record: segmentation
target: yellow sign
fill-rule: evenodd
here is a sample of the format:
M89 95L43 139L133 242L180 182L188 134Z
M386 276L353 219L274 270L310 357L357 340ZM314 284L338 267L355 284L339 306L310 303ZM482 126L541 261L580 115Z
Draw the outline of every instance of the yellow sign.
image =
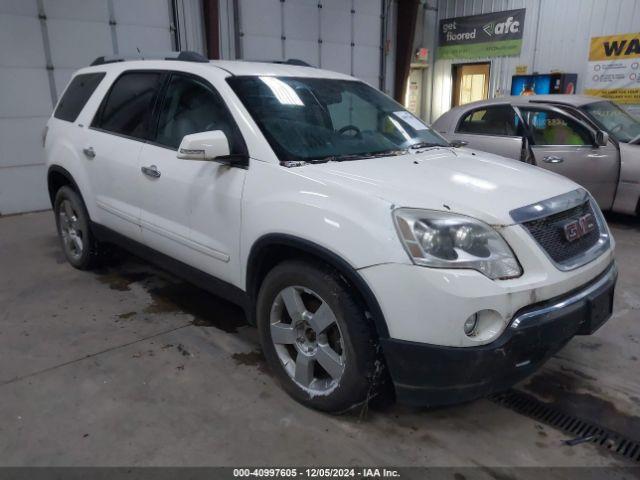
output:
M601 61L640 58L640 32L629 34L592 37L590 46L589 61Z
M640 32L634 33L593 37L590 44L589 61L584 92L589 95L601 96L623 104L640 104Z
M516 68L516 74L519 75L526 74L528 69L528 66L526 65L517 65Z

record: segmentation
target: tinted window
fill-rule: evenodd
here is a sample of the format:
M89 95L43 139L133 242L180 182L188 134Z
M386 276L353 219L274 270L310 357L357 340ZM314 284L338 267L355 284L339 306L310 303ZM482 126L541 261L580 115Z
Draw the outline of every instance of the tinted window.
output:
M163 74L156 72L133 72L123 74L115 82L107 96L94 122L93 126L112 132L138 138L146 138L156 94Z
M587 129L569 117L563 115L552 111L532 109L521 109L525 120L529 126L533 136L535 145L592 145L592 139Z
M221 130L226 134L232 154L242 152L234 122L221 97L205 82L190 76L173 74L166 92L159 117L157 132L155 142L177 149L185 135L207 131Z
M88 100L106 74L102 72L96 73L82 74L75 76L69 85L59 103L53 117L64 120L74 122L84 107Z
M458 126L457 132L487 135L518 136L518 118L512 107L505 105L475 110L465 115Z

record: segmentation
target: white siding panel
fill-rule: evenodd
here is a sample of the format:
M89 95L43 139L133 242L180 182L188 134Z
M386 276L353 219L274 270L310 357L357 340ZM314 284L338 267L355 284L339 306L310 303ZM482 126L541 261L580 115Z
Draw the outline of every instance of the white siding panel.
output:
M43 67L45 64L45 59L39 20L35 17L0 14L0 54L0 67Z
M42 143L42 132L48 118L46 115L41 117L11 118L0 119L0 176L4 175L5 171L3 167L18 166L23 166L44 163Z
M123 25L119 23L116 28L119 45L119 50L121 54L136 53L138 49L143 52L166 52L172 50L172 40L171 33L168 27L150 27L142 28L136 25Z
M93 60L99 56L112 53L112 45L110 29L107 23L101 23L90 21L51 19L47 21L53 65L57 68L78 68L89 65Z
M314 0L303 0L295 3L289 2L285 2L284 7L284 30L287 41L290 39L309 40L307 41L315 40L316 44L319 37L319 23L318 2Z
M303 0L296 2L284 2L284 35L286 39L284 43L285 52L284 57L302 60L314 66L319 66L320 59L319 55L320 19L318 4L317 0Z
M321 26L321 37L323 40L323 47L326 42L343 43L350 45L351 39L351 21L349 9L333 9L326 7L323 2Z
M242 58L249 60L278 60L283 58L282 51L282 42L280 38L261 36L244 36L242 40Z
M0 3L0 14L4 14L25 15L35 17L37 16L37 5L35 1L15 0L3 0Z
M379 86L380 58L380 52L379 47L361 46L357 44L354 48L353 61L353 75L366 81L375 87Z
M104 22L108 22L109 17L107 1L101 0L43 0L44 11L49 19L55 19L78 20Z
M381 25L380 10L375 14L360 13L357 9L354 18L354 43L357 45L372 46L379 47L381 35L380 34Z
M0 84L2 88L2 95L0 95L0 118L19 117L48 116L52 110L52 106L47 77L45 69L25 68L0 68Z
M285 58L292 59L296 59L304 61L311 65L318 66L319 64L318 44L317 40L313 41L298 40L287 38L285 45Z
M169 5L168 0L113 0L114 6L114 15L119 25L120 24L135 25L157 27L162 27L168 29L170 24L169 19Z
M242 23L241 30L244 35L261 36L276 36L280 39L282 30L281 11L281 2L278 0L240 0L239 4Z
M381 0L354 0L354 9L357 14L366 14L376 16L380 19L381 7Z
M241 37L241 50L242 58L249 60L269 60L284 59L282 45L282 19L281 2L277 0L239 0L239 6L241 23L240 27Z
M50 207L45 178L46 173L44 164L36 166L3 168L0 175L0 214L4 215L28 211L32 211L46 209Z
M343 43L338 43L323 41L321 53L321 68L349 74L351 67L351 55L350 48L346 48Z

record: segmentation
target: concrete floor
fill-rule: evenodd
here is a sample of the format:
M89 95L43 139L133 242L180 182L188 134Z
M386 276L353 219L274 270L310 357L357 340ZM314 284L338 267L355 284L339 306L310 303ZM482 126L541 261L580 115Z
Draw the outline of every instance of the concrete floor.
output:
M241 310L128 256L119 264L101 272L80 272L67 265L58 244L51 212L0 218L0 465L330 465L567 466L630 465L626 461L589 444L566 447L564 434L485 400L450 408L429 411L396 406L382 412L335 417L312 411L294 402L274 383L259 355L255 329L245 326ZM620 276L614 318L592 337L577 337L536 375L519 387L549 401L571 404L578 412L629 435L640 436L640 362L640 221L616 216L611 221L616 239Z

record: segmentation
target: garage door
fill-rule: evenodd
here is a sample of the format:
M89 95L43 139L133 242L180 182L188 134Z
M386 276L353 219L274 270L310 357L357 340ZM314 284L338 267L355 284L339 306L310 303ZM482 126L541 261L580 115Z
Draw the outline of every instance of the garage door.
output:
M0 215L49 208L45 185L41 134L47 119L73 71L80 67L89 65L97 56L108 54L141 51L172 51L174 37L171 27L172 12L170 0L1 0L0 6L0 83L2 90L0 97Z
M241 58L248 60L268 60L299 59L315 66L356 76L376 87L380 87L381 29L382 0L239 0L239 33Z

